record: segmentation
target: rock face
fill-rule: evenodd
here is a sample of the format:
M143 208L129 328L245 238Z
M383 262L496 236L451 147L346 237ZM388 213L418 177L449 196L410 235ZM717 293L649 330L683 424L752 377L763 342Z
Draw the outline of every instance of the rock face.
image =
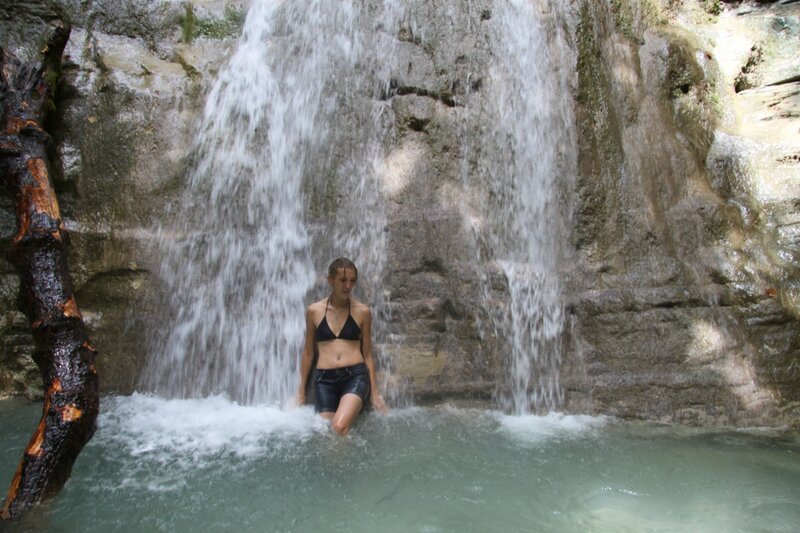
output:
M787 83L800 69L796 53L799 9L786 3L738 3L710 10L709 3L678 2L662 12L649 3L615 2L610 5L583 3L575 35L579 52L578 125L580 138L579 203L576 212L577 266L573 283L576 342L584 346L586 377L595 410L625 416L642 416L691 423L753 424L797 420L798 378L797 278L798 134L797 81Z
M571 47L552 76L565 79L573 103L576 176L563 176L563 211L569 213L560 266L566 313L560 372L562 409L703 425L796 424L800 417L800 291L797 268L800 222L800 61L800 7L797 3L623 0L608 3L578 0L556 10L546 1L535 2L553 41L563 34ZM73 23L56 125L57 189L72 238L72 269L79 301L100 354L97 365L105 391L131 392L148 353L142 331L152 326L140 312L159 285L151 233L170 213L185 182L194 124L206 89L237 40L246 2L50 1L5 3L0 9L1 44L23 57L37 53L37 29L53 17L68 17ZM392 126L382 163L386 246L379 342L383 365L398 391L409 391L416 400L489 400L505 382L507 342L488 323L509 301L508 279L482 252L468 177L481 169L480 155L467 149L495 130L480 113L495 96L493 30L499 7L489 0L477 2L410 2L398 28L381 28L395 43L386 92L369 97L390 102ZM9 265L0 265L3 350L0 356L0 393L33 394L36 387L27 331L15 310L16 281ZM338 207L333 182L308 179L308 224L323 227ZM0 224L6 242L15 224L8 199L1 199Z
M244 8L241 2L212 2L194 3L101 0L11 1L0 6L0 44L24 60L38 54L43 26L58 16L70 21L73 28L64 56L65 77L59 90L58 121L50 127L56 143L55 187L71 238L71 273L91 336L104 354L96 362L105 391L131 392L146 352L135 311L148 287L150 266L150 232L169 204L183 173L192 124L200 102L204 77L214 72L238 34ZM0 298L2 345L0 356L0 393L35 395L37 371L30 360L30 335L16 310L17 280L5 259L0 266ZM6 196L2 194L2 241L7 243L14 230L13 210Z

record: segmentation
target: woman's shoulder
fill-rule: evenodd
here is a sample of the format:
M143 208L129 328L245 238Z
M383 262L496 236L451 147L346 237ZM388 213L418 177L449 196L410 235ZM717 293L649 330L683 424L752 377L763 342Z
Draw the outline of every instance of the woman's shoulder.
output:
M315 314L324 313L327 303L327 299L323 299L309 304L306 310L306 314Z
M371 311L368 305L354 298L351 298L351 305L350 310L351 314L357 317L366 318L371 318Z

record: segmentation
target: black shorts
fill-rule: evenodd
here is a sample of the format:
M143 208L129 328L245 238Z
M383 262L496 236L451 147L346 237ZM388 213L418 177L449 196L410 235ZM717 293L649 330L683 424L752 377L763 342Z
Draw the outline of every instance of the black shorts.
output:
M365 362L356 365L333 369L315 369L313 378L315 390L315 411L320 412L336 412L341 398L344 394L351 393L358 395L364 403L370 390L370 380L368 370Z

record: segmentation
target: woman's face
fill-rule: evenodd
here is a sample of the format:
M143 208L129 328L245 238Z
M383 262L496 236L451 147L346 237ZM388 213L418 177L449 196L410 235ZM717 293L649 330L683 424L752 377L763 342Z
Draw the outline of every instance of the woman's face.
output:
M328 280L333 292L336 296L348 298L356 283L357 277L355 270L346 268L339 268L334 276L330 276Z

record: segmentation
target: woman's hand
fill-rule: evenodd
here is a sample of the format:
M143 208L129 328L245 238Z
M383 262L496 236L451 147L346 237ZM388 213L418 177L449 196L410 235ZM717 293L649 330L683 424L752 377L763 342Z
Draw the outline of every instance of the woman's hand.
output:
M383 415L387 415L390 409L386 405L381 395L377 394L371 396L371 402L374 408L381 412Z
M299 391L295 399L296 407L301 407L305 405L306 403L306 396L305 391Z

